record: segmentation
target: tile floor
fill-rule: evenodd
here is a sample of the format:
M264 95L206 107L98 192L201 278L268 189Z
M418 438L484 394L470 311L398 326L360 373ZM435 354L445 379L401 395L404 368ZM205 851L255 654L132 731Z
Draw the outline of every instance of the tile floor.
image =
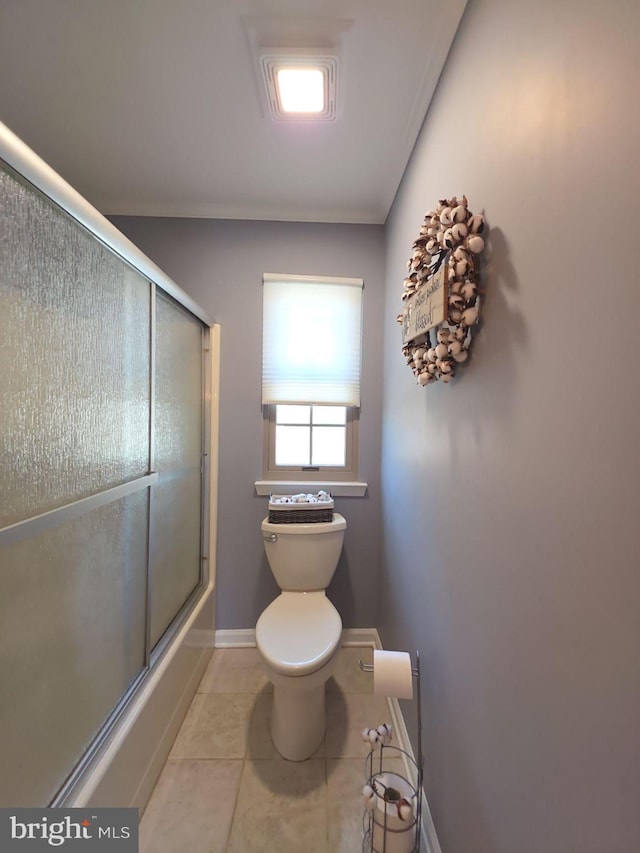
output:
M373 661L371 648L342 648L336 670L327 685L326 705L327 723L325 739L311 759L297 763L284 761L273 747L268 730L273 689L262 673L256 649L219 649L214 652L141 821L140 830L140 853L360 853L362 845L362 790L367 749L360 735L361 729L390 720L386 698L372 695L372 675L359 670L358 659Z

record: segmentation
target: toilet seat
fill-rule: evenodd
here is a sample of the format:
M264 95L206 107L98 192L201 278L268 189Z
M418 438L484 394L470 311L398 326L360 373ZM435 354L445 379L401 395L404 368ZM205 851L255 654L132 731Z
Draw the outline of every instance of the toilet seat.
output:
M340 642L342 627L342 622L337 610L322 591L308 592L282 592L265 610L259 618L256 627L256 640L258 648L265 661L277 673L293 677L311 674L319 669L332 658Z

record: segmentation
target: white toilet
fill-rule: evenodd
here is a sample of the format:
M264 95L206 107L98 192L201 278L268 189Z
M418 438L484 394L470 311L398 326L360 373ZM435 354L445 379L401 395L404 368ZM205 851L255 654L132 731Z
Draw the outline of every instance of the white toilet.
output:
M302 761L312 755L323 739L325 727L325 685L334 669L340 644L342 625L339 613L326 596L325 591L333 576L341 553L346 525L344 517L334 512L332 522L281 524L264 520L261 527L268 562L282 593L261 613L256 626L256 643L269 679L274 687L271 735L278 752L285 758L294 761Z

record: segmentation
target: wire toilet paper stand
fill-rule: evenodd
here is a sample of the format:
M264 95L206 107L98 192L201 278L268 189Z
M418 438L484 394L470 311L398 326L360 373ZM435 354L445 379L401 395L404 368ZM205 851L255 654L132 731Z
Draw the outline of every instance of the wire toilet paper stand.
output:
M422 785L423 777L422 728L419 651L415 651L416 663L410 670L416 687L415 692L417 716L417 759L402 749L383 742L372 748L365 760L366 783L373 792L374 807L365 809L363 817L363 832L362 853L419 853L421 842ZM415 783L394 769L400 758L403 768L408 768L410 776L415 779ZM359 661L360 668L366 672L374 672L374 665ZM404 807L408 812L408 806L412 807L409 818L400 810Z

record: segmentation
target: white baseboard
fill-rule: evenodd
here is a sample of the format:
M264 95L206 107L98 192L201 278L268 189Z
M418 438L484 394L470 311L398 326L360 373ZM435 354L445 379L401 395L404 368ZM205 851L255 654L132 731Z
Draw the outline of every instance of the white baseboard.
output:
M215 648L240 648L255 647L255 629L220 629L215 631ZM442 853L427 799L423 789L421 815L422 821L420 850L426 853ZM354 647L363 646L378 649L384 648L376 628L342 629L342 647ZM395 735L395 745L405 752L415 761L415 758L398 700L394 698L388 698L390 715ZM407 757L403 756L405 776L415 783L415 768Z
M242 648L255 647L256 643L255 636L255 629L217 629L215 633L215 648ZM342 647L354 647L363 646L381 649L382 645L376 628L352 628L343 630L341 643Z
M342 634L342 647L368 647L381 649L382 647L379 635L377 629L373 628L353 628L349 629L343 629Z
M255 629L217 629L215 632L215 648L240 648L255 647L256 643L255 636Z
M421 795L422 799L421 814L421 851L428 853L442 853L427 799L423 790ZM394 731L395 745L405 752L415 763L415 758L402 712L398 700L394 698L388 698L391 720ZM405 775L415 786L416 780L415 768L418 764L412 764L408 757L402 755Z

